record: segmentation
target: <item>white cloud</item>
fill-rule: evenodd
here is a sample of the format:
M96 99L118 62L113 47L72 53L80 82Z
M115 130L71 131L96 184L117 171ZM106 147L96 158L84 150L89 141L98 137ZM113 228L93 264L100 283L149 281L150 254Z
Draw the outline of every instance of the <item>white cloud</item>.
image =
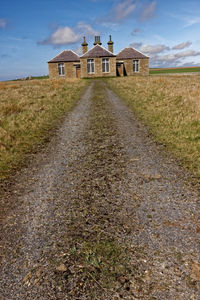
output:
M184 18L186 23L184 26L184 28L186 28L196 24L199 24L200 22L200 17L186 17L188 18Z
M8 24L8 20L4 19L0 19L0 29L5 29Z
M193 44L189 41L185 42L184 42L174 46L172 49L175 50L180 50L188 47L192 45Z
M139 19L141 22L150 20L154 17L156 8L156 1L153 1L153 2L145 6L144 7L141 13L140 14Z
M77 24L77 28L80 32L82 34L87 37L89 37L93 36L98 35L98 32L91 27L91 25L84 22L80 22Z
M85 23L83 22L79 22L75 28L71 28L67 26L58 28L51 34L49 38L43 40L38 42L39 45L47 45L60 46L65 45L74 44L81 40L83 36L83 35L87 37L93 36L98 34L98 32L93 29L90 24Z
M164 66L162 67L169 66L180 66L184 64L184 59L190 57L200 56L200 51L188 50L180 52L179 52L175 54L159 55L161 56L157 55L151 57L151 64L155 66Z
M118 1L114 1L114 5L112 8L106 15L99 19L97 20L103 25L108 26L108 24L115 24L123 22L125 20L126 20L131 17L136 7L135 0L116 0Z
M156 0L155 0L150 3L146 1L142 0L112 0L114 4L110 11L109 11L101 18L97 19L98 22L107 27L108 27L110 23L113 27L117 24L121 23L134 16L135 18L139 19L140 22L142 22L150 20L154 17L157 3ZM134 34L136 33L132 32L134 36Z
M142 42L138 42L130 44L130 48L131 47L135 48L139 50L142 46L143 45Z
M200 18L199 16L195 16L194 12L193 15L188 16L175 14L173 13L169 13L168 15L173 18L180 20L185 23L183 26L183 28L185 28L198 24L200 24Z
M138 48L138 50L146 54L150 55L154 55L162 52L166 50L170 50L171 49L167 46L163 44L151 45L144 44L140 43L134 43L129 46L132 46L136 48Z
M187 63L187 58L192 57L195 61L195 57L196 57L200 56L200 51L190 50L179 51L175 53L173 53L169 51L175 50L175 47L176 47L176 50L180 50L185 48L191 45L191 44L192 43L188 42L181 43L171 48L168 46L164 44L150 45L139 42L140 43L134 43L129 46L131 46L146 54L150 57L150 62L151 66L156 67L167 67L180 66L186 63ZM164 55L159 54L165 51L169 52Z
M186 50L175 54L176 57L178 58L189 57L196 56L200 56L200 51L190 50Z
M165 62L172 62L176 60L177 60L177 58L175 54L168 54L166 55L159 55L161 56L157 55L152 57L153 62L154 61Z
M80 38L80 35L75 33L75 31L69 27L67 26L63 27L61 27L56 30L50 37L40 42L38 42L38 44L43 45L49 45L47 44L55 45L59 46L64 45L76 43Z
M168 46L160 44L156 45L142 45L141 49L140 47L141 51L142 52L146 53L150 55L151 54L155 54L160 53L166 50L170 50L170 48Z
M180 65L182 67L194 67L192 66L196 67L194 66L199 66L199 63L196 63L192 61L188 62L185 63Z
M114 7L113 12L114 16L113 17L115 22L119 22L123 20L128 18L132 13L135 9L136 6L133 0L123 0Z

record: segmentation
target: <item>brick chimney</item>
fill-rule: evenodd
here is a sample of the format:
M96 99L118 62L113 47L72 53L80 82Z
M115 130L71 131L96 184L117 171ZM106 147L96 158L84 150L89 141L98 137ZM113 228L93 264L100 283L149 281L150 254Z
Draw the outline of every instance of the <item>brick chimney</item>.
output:
M100 36L95 36L95 40L94 45L98 45L96 44L101 45L102 45L101 41L100 40Z
M82 53L85 54L88 50L88 45L86 41L85 37L83 37L82 49Z
M109 35L109 40L107 44L108 44L108 50L113 53L113 45L114 43L111 38L111 35Z

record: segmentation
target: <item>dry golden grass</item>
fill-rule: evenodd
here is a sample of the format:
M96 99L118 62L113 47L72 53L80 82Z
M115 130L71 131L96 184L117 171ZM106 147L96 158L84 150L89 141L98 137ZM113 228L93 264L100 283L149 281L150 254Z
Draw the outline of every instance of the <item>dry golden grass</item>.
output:
M71 80L42 80L26 81L0 82L0 178L8 177L13 170L21 166L26 157L26 154L35 150L38 145L43 143L51 133L51 129L55 127L59 119L74 106L88 82L76 79Z
M185 166L189 167L196 177L200 177L200 76L183 76L138 77L114 78L108 81L111 88L121 96L125 101L136 113L141 120L147 125L157 141L161 142L181 160Z

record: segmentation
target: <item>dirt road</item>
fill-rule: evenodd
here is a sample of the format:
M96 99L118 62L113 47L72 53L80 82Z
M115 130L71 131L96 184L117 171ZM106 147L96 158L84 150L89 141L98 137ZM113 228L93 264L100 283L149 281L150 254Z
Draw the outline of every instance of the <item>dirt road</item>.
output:
M75 109L67 116L62 126L43 152L37 155L31 165L20 173L10 195L10 208L6 209L1 221L0 270L0 299L12 300L55 299L160 299L192 300L200 299L200 248L199 193L190 182L190 176L171 158L165 153L162 146L155 143L149 135L148 130L135 118L133 114L112 91L107 88L103 82L94 80ZM7 198L1 200L7 208Z

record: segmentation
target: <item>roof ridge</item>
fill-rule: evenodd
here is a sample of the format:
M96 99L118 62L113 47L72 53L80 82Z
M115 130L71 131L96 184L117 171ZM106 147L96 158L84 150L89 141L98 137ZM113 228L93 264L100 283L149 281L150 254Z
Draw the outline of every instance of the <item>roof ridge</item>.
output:
M131 48L136 51L149 58L150 57L140 51L136 49L133 47L128 47Z
M66 49L62 51L59 54L54 57L49 61L48 61L49 63L53 62L62 61L60 62L67 61L65 62L70 61L80 61L80 58L77 53L76 53L72 50ZM62 58L65 57L65 59ZM67 57L69 58L66 58Z
M143 58L149 58L149 56L145 55L145 54L138 50L133 47L129 46L131 47L126 47L121 50L117 55L118 56L123 55L120 53L124 53L122 52L127 49L128 50L132 50L139 54L143 56Z
M116 55L104 47L103 46L99 46L101 47L105 50L113 55Z
M98 44L94 46L85 53L80 56L80 58L81 58L87 54L91 51L96 47L99 47L111 54L112 56L116 56L116 55L101 45Z
M74 54L80 58L80 57L77 53L72 50L68 50L70 51L74 53Z
M97 46L98 46L98 44L94 46L86 52L80 56L80 58L86 54Z

